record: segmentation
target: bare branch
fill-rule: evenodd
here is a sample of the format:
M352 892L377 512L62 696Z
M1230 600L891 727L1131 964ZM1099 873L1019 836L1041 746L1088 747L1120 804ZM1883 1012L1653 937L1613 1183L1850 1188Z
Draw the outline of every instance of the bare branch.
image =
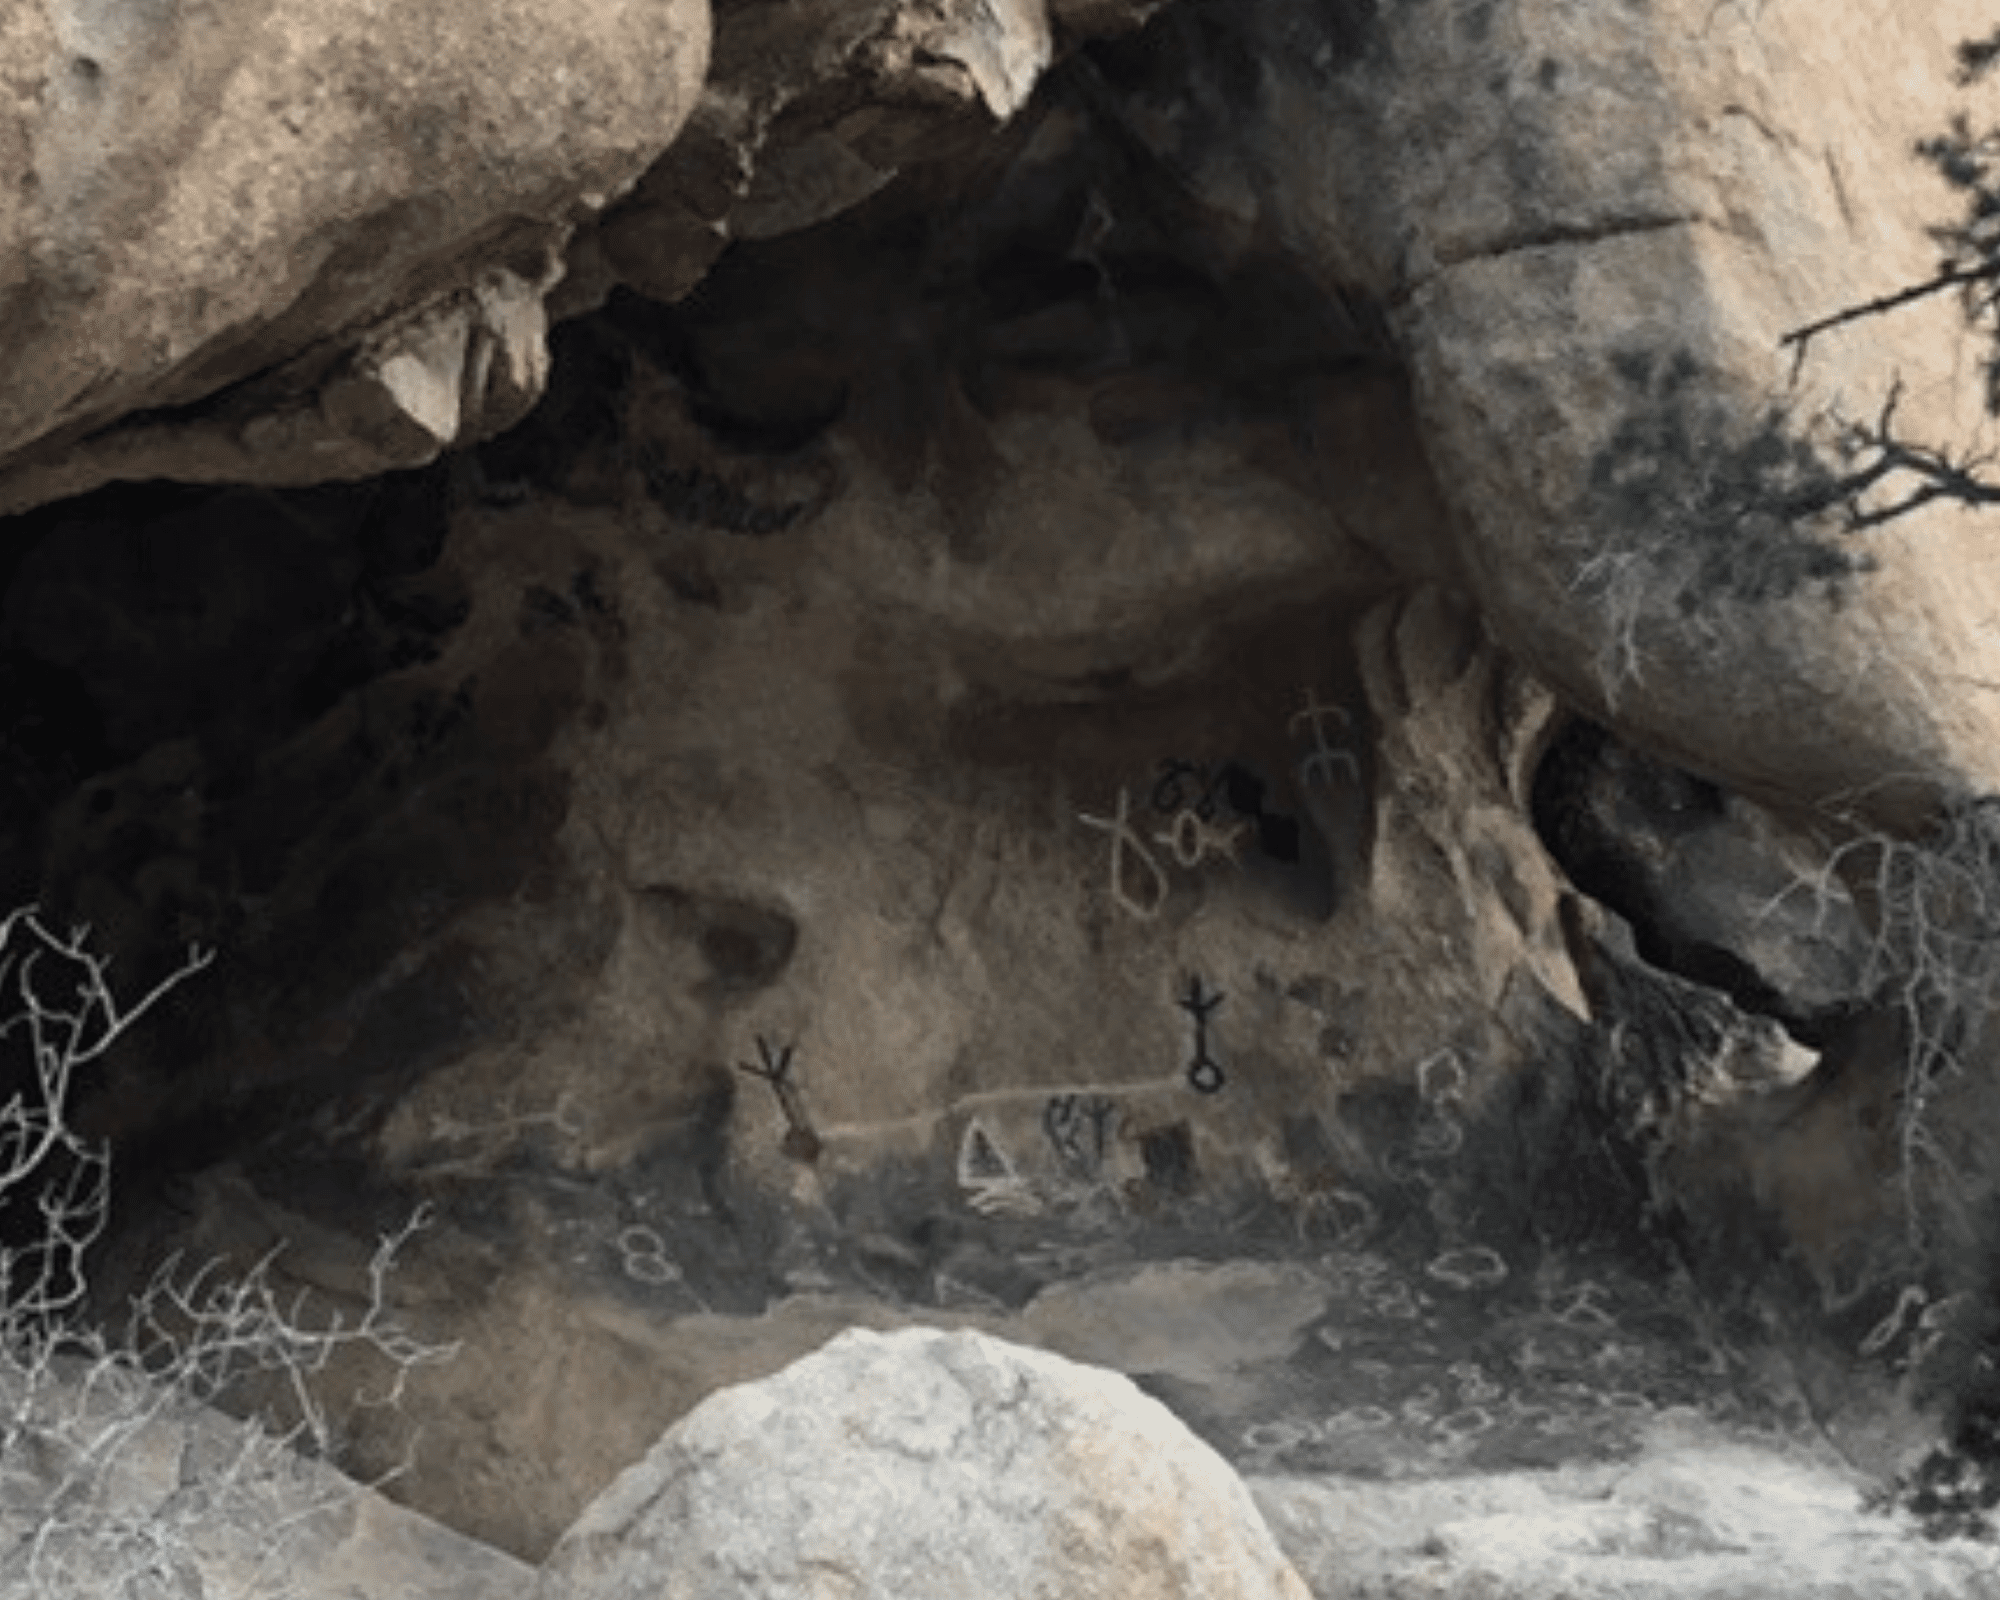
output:
M1979 282L2000 279L2000 261L1986 260L1973 267L1946 269L1930 280L1840 311L1784 334L1779 341L1780 347L1796 346L1793 374L1795 379L1811 340L1820 334L1853 322L1884 314L1933 295Z
M0 1465L10 1488L0 1500L0 1593L35 1600L215 1593L217 1565L226 1562L228 1592L245 1600L284 1600L295 1592L297 1541L312 1516L338 1507L358 1490L331 1472L310 1476L301 1449L330 1454L336 1426L320 1381L337 1356L372 1352L391 1375L379 1394L355 1396L356 1404L395 1404L411 1371L454 1353L416 1338L391 1315L387 1282L398 1252L429 1219L423 1209L381 1243L368 1266L365 1301L357 1310L315 1309L304 1292L283 1292L272 1275L278 1251L233 1281L215 1263L183 1276L171 1262L132 1306L130 1327L116 1340L77 1315L85 1297L84 1256L108 1222L109 1153L77 1135L66 1118L76 1069L97 1059L171 991L214 959L200 948L135 1003L121 1006L82 928L58 937L26 906L0 919L0 1045L14 1084L0 1111L0 1204L18 1225L0 1248ZM236 1425L207 1407L237 1383L260 1377L281 1387L287 1417ZM180 1464L171 1483L145 1490L146 1458L178 1437ZM231 1530L261 1530L246 1548Z

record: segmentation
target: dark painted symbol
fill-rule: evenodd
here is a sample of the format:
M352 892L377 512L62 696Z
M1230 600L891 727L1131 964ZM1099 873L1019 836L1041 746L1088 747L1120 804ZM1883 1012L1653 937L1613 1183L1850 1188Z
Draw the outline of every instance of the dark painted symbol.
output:
M821 1151L821 1141L811 1126L800 1090L791 1073L796 1047L789 1045L778 1046L759 1034L756 1039L760 1065L737 1063L739 1071L767 1082L771 1087L786 1121L788 1130L781 1145L782 1153L795 1160L811 1163Z
M1207 765L1169 757L1159 762L1160 774L1151 792L1150 801L1154 810L1169 816L1189 810L1203 822L1214 822L1218 808L1218 792L1223 780L1222 772ZM1199 786L1196 798L1190 800L1187 782L1191 778Z
M1258 850L1267 857L1285 863L1297 862L1300 853L1297 820L1266 806L1267 784L1248 767L1235 760L1198 763L1170 756L1161 760L1149 800L1155 812L1172 819L1168 832L1155 837L1172 847L1180 865L1194 865L1192 843L1205 837L1217 853L1235 859L1237 838L1246 830L1253 834ZM1321 716L1335 714L1332 708L1314 706ZM1238 819L1234 826L1219 826L1225 816Z
M1188 1012L1194 1023L1194 1053L1188 1068L1188 1082L1198 1093L1217 1094L1226 1085L1226 1077L1221 1065L1211 1053L1208 1038L1208 1019L1227 997L1219 992L1208 994L1198 974L1190 978L1186 993L1176 1001L1178 1007Z
M1064 1094L1051 1097L1045 1104L1042 1119L1044 1133L1064 1164L1079 1172L1094 1176L1099 1170L1108 1149L1118 1110L1115 1102L1104 1096Z

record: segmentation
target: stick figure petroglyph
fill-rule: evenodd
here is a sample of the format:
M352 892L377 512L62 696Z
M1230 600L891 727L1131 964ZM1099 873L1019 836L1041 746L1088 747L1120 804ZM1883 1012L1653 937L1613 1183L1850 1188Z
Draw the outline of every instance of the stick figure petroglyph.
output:
M790 1045L777 1046L760 1034L755 1039L760 1059L760 1065L738 1064L738 1070L767 1082L771 1087L787 1123L787 1130L781 1145L782 1152L789 1158L803 1162L813 1162L821 1151L821 1141L811 1126L801 1093L791 1074L795 1047Z
M1304 708L1290 718L1287 724L1288 731L1296 731L1302 723L1306 724L1313 747L1298 763L1297 772L1300 785L1310 787L1316 779L1330 786L1335 782L1335 769L1343 770L1351 781L1358 783L1360 779L1359 764L1352 753L1329 742L1325 725L1330 720L1343 731L1351 726L1352 718L1344 708L1321 704L1312 688L1306 688Z
M1226 996L1219 992L1207 994L1199 974L1190 978L1187 992L1175 1002L1178 1007L1188 1012L1194 1023L1195 1037L1194 1053L1188 1068L1188 1082L1198 1093L1217 1094L1226 1085L1226 1074L1210 1052L1207 1030L1209 1017L1223 1002Z

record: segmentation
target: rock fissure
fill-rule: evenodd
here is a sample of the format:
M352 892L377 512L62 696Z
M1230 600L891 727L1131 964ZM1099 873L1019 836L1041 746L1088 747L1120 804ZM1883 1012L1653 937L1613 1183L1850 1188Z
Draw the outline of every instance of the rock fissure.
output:
M1442 276L1460 268L1501 261L1526 254L1571 248L1588 248L1675 229L1714 225L1697 211L1608 217L1599 222L1550 224L1493 243L1460 251L1440 252L1435 268L1416 278L1398 292L1391 303L1402 305L1431 287Z

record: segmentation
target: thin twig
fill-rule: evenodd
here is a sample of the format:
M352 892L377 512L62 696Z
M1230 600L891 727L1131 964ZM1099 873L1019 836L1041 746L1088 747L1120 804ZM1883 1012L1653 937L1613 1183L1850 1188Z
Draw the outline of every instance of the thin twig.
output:
M1987 261L1976 267L1946 270L1930 280L1837 312L1784 334L1779 341L1780 347L1797 346L1793 374L1795 379L1810 341L1820 334L1855 321L1884 314L1929 296L1972 283L2000 278L2000 261Z

